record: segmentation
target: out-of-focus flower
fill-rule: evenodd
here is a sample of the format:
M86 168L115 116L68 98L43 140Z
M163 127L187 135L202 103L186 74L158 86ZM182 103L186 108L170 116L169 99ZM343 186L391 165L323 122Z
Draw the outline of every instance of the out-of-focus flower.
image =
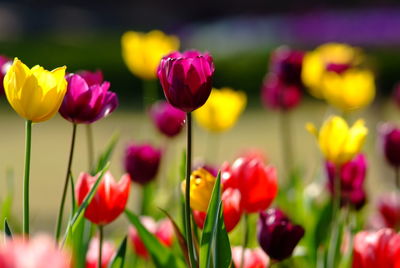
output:
M2 55L0 55L0 94L3 94L4 92L4 88L3 83L4 77L12 63L10 59Z
M160 132L168 137L173 137L179 134L184 126L186 114L180 110L175 108L166 101L158 101L151 106L150 111L150 115L152 119L154 124Z
M5 75L3 83L7 99L14 110L22 117L33 122L40 122L48 120L53 117L58 110L63 100L67 86L67 82L64 77L66 68L65 66L57 68L52 71L46 71L42 66L37 65L30 69L23 63L19 59L15 58L13 63Z
M259 248L252 249L246 248L244 252L244 257L243 268L264 268L268 267L269 263L269 257ZM242 246L237 246L232 248L232 257L234 265L236 268L240 268L241 267L241 263L243 248Z
M203 54L197 51L187 51L183 53L177 52L170 53L168 56L163 57L158 68L157 74L163 89L167 101L173 106L185 112L191 112L202 106L207 100L211 92L213 75L215 69L212 57L207 53Z
M328 43L318 47L313 51L304 54L301 77L304 84L312 95L317 98L324 98L324 88L322 82L326 74L331 73L341 73L359 64L363 58L359 49L344 44L336 43Z
M122 44L122 55L125 62L131 72L142 79L156 79L156 71L162 57L173 51L179 49L179 39L175 36L169 36L158 30L154 30L147 33L129 31L124 33L121 40Z
M224 222L227 233L228 232L232 231L236 226L240 220L242 213L240 198L241 195L239 189L228 188L223 192L221 197L222 201ZM193 212L194 220L198 227L202 229L204 225L207 213L206 212L198 211L194 210Z
M216 178L206 170L202 168L192 171L190 178L190 205L192 209L203 212L207 212L209 202L211 198L212 193ZM184 180L181 185L182 191L185 192L186 188L186 181Z
M331 193L335 196L335 179L340 179L340 197L342 205L349 204L353 205L357 209L361 209L366 201L366 194L364 188L364 183L366 175L367 166L367 162L363 154L359 154L354 158L350 161L340 166L340 177L336 177L336 168L334 164L330 162L326 162L326 170L328 177L328 187Z
M99 239L95 236L90 242L89 248L86 257L86 268L98 268L98 264L99 244ZM102 260L101 267L104 268L108 267L109 264L113 257L116 252L116 248L115 247L111 242L107 241L103 241L102 244Z
M400 197L399 193L391 192L380 196L378 200L377 207L378 212L373 216L371 220L371 224L374 229L387 228L400 229Z
M372 72L368 70L362 70L351 69L339 74L335 72L329 72L324 75L322 82L324 90L323 91L324 98L333 106L345 112L356 110L364 107L368 105L373 101L375 94L375 89L374 76Z
M264 105L268 108L280 110L289 110L296 107L300 103L301 97L301 91L298 85L292 84L286 84L281 81L275 74L269 74L265 79L262 86L261 93L261 98Z
M380 125L378 129L380 141L381 148L386 159L389 164L396 168L400 167L400 129L394 125L389 123L385 123Z
M0 243L0 267L5 268L71 268L72 266L70 254L57 248L56 243L52 238L46 235L39 235L26 240L19 237L15 237L9 240L5 243Z
M103 74L101 70L92 71L86 70L83 70L76 72L76 74L82 77L86 82L89 87L93 86L91 85L102 84L104 80L104 78Z
M132 144L127 146L125 152L125 158L124 163L125 167L125 171L129 174L132 181L143 185L155 179L158 172L159 167L162 154L160 150L149 144Z
M309 122L306 126L307 130L311 133L315 135L321 151L325 158L327 160L337 165L342 164L352 159L357 154L360 152L361 148L364 143L368 130L365 126L363 120L359 120L354 123L352 127L349 127L346 121L342 118L338 116L330 116L323 124L321 128L318 132L314 125Z
M169 219L165 219L158 221L160 222L155 222L151 217L145 216L140 217L141 222L149 232L155 235L161 243L168 247L171 247L173 242L174 232L172 224ZM131 226L129 228L129 236L131 241L133 245L134 250L137 255L143 258L148 258L149 254L138 233L135 227Z
M354 239L353 258L352 268L365 268L388 267L395 268L400 267L400 234L396 234L394 230L386 228L375 231L362 231L356 234Z
M241 197L241 205L245 213L252 213L262 211L268 208L276 196L278 190L276 170L274 167L265 165L259 158L247 158L241 157L234 161L233 165L224 164L222 168L221 179L223 185L223 189L232 188L240 189Z
M109 115L111 113L118 107L118 100L117 95L113 92L109 91L110 83L106 81L100 84L94 84L90 86L89 85L84 78L76 74L69 74L66 78L68 82L67 92L59 110L60 114L67 120L73 123L79 123L90 124Z
M305 233L304 229L299 225L294 225L284 213L278 209L269 209L265 212L260 212L260 216L257 225L257 233L258 241L261 247L268 255L272 259L281 261L291 256L294 249Z
M200 126L209 131L216 132L221 132L229 130L236 122L238 118L243 111L246 105L246 94L241 91L235 91L229 88L221 88L220 90L216 89L213 89L208 100L207 101L204 106L203 106L194 112L194 116Z
M290 49L290 48L286 46L282 46L273 51L271 56L270 65L270 73L275 74L282 83L286 85L291 85L301 87L302 83L301 79L302 61L303 63L304 52L302 51Z
M117 184L110 172L106 172L101 179L101 181L93 198L87 207L84 216L90 221L98 225L105 225L115 220L124 210L129 196L130 186L130 178L127 174L123 176ZM83 201L92 188L98 177L98 175L94 176L93 177L86 173L81 173L78 178L75 190L78 204L81 205Z

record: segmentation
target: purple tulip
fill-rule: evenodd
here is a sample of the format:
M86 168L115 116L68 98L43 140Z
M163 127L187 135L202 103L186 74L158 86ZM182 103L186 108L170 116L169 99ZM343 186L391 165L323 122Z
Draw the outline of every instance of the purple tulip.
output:
M4 94L4 90L3 81L4 77L7 72L9 67L11 66L12 62L10 59L4 56L0 55L0 94Z
M379 130L380 138L380 142L382 149L383 152L386 159L389 164L396 168L400 168L400 129L393 125L389 123L385 123L380 126L378 132Z
M180 110L175 108L166 101L158 101L151 106L150 111L150 115L152 119L154 124L161 133L169 137L173 137L179 134L181 131L185 122L185 117L186 117L185 113Z
M79 75L75 74L69 74L66 79L68 83L67 92L59 111L62 116L67 120L74 123L79 123L90 124L100 119L105 117L114 111L118 105L118 100L117 96L114 92L108 91L110 83L106 81L100 84L95 84L91 86Z
M259 219L257 225L257 235L258 241L261 247L268 255L268 256L274 260L281 261L291 256L294 249L304 235L305 231L300 225L294 225L284 213L278 209L272 208L264 212L260 212Z
M93 72L88 70L82 70L75 73L79 75L85 80L89 87L96 84L102 84L104 80L103 74L101 70L97 70Z
M187 51L183 53L174 52L166 56L162 59L158 68L157 74L163 89L167 101L173 106L185 112L190 112L202 106L207 100L211 92L212 86L212 78L215 70L212 57L207 53L202 54L197 51Z
M126 171L130 176L132 181L143 185L153 180L156 176L159 168L161 156L161 151L157 149L149 144L138 145L136 144L131 144L126 148L125 153L125 158L124 162Z
M359 153L355 158L348 162L344 164L340 167L340 196L342 205L349 204L353 205L357 210L362 208L366 201L366 194L364 188L364 183L366 175L367 163L364 155ZM336 177L335 172L335 168L334 163L326 162L326 170L328 178L328 187L330 191L334 196L335 193L335 188L334 184Z
M274 73L278 78L283 83L287 85L294 85L298 87L302 87L301 73L304 54L304 52L297 50L293 50L285 46L281 46L272 53L270 63L270 73Z

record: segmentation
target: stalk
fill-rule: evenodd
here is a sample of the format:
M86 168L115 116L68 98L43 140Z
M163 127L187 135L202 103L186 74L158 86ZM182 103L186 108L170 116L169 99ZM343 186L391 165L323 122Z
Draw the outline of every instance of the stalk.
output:
M25 135L25 165L24 169L23 190L23 234L24 238L28 238L29 236L29 187L30 169L31 147L32 120L27 120L26 122Z

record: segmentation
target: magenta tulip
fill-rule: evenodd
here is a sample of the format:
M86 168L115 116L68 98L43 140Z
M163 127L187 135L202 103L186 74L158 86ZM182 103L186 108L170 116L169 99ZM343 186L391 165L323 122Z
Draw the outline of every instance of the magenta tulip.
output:
M174 137L180 133L184 125L186 114L180 110L175 108L166 101L159 101L151 106L150 110L150 114L154 124L160 132L168 137Z
M97 70L93 72L88 70L82 70L75 73L79 75L85 80L89 87L93 85L100 84L102 84L104 80L103 74L101 70Z

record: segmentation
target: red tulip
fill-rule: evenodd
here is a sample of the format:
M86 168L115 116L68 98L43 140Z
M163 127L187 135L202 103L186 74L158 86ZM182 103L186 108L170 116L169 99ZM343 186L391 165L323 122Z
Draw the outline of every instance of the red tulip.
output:
M172 224L169 219L165 219L158 221L160 222L155 222L151 217L145 216L140 217L141 222L149 232L155 235L161 243L168 247L172 247L173 239L174 232ZM145 246L141 240L139 235L135 227L130 226L129 231L129 236L132 242L133 248L136 254L143 258L148 258L149 254Z
M400 234L395 233L395 231L391 229L385 228L378 231L362 231L357 234L354 239L353 258L352 268L400 268Z
M374 214L371 219L370 226L375 229L378 229L386 227L388 228L399 229L400 227L400 194L396 192L392 192L390 193L386 193L379 197L378 202L378 213Z
M84 216L93 223L100 225L105 225L115 220L124 210L129 196L130 186L130 178L127 174L123 176L118 183L116 183L110 172L106 172L101 180L101 181L93 198L86 209ZM81 205L86 196L90 191L99 176L97 175L93 177L86 173L81 173L76 184L76 193L78 204Z
M98 263L99 243L99 239L96 237L91 240L88 251L86 257L86 268L98 268ZM103 241L102 246L102 260L101 267L104 268L108 267L109 262L111 261L116 251L115 247L112 243L107 241Z
M259 248L252 249L246 248L244 253L244 257L243 268L264 268L268 267L269 263L269 257ZM232 257L234 265L236 268L240 268L241 266L242 253L243 249L241 246L237 246L232 248Z

